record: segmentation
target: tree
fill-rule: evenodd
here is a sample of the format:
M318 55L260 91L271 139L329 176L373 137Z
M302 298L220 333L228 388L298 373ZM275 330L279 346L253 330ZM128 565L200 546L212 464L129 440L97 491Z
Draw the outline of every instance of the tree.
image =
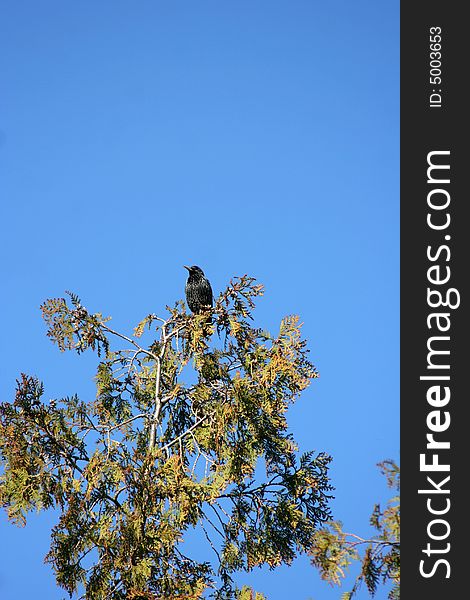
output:
M310 552L312 565L320 569L322 578L338 586L345 575L345 571L353 561L361 561L361 570L351 591L342 594L342 600L351 600L363 582L372 596L376 593L379 584L389 582L392 586L389 596L390 600L397 600L400 596L400 501L398 495L394 495L388 502L387 507L383 512L379 504L375 505L370 520L371 525L377 530L377 535L371 538L367 538L343 531L342 522L332 521L317 530L313 535L313 542ZM392 460L385 460L378 465L387 480L387 486L399 492L399 468Z
M237 600L266 600L265 596L261 594L256 592L249 587L248 586L244 586L239 592L238 597L237 595Z
M50 550L46 558L55 571L57 583L69 593L92 599L194 599L204 597L243 598L252 592L235 588L232 573L267 564L271 568L291 562L298 553L309 551L316 528L331 518L328 502L331 489L328 477L329 455L311 452L300 455L287 426L286 409L318 374L309 360L297 315L283 318L277 337L252 326L253 301L263 292L252 277L234 278L212 308L197 315L187 315L182 301L168 310L166 319L150 314L129 335L116 331L101 313L90 313L75 294L46 301L41 307L50 338L63 351L72 350L80 354L89 349L97 353L96 398L85 402L75 395L44 403L44 385L35 377L24 374L19 378L14 402L0 404L0 448L3 471L0 484L0 501L12 522L24 526L28 511L56 508L60 518L52 531ZM215 560L197 560L184 538L191 530L198 531L210 548Z

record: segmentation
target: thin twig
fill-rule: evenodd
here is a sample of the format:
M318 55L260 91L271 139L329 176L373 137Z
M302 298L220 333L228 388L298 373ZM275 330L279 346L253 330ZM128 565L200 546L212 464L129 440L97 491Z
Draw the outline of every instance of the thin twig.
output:
M168 449L187 435L191 433L202 423L210 416L207 414L194 423L193 425L180 435L176 438L175 438L164 446L162 448L163 452L164 451ZM199 450L201 454L203 453Z
M109 333L127 341L131 344L141 352L146 354L151 357L157 360L157 356L150 351L143 348L136 342L131 338L112 329L105 324L101 324L102 328Z
M212 542L204 526L202 521L200 522L201 528L202 528L206 538L213 550L217 556L218 558L220 564L221 562L221 558L219 553Z

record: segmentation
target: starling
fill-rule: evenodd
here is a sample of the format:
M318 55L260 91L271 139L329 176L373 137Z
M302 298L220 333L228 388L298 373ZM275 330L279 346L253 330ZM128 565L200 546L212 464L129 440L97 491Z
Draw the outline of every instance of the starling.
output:
M201 268L197 266L183 266L188 270L189 274L185 289L187 303L190 309L194 313L200 313L204 308L212 307L213 303L213 295L210 283L204 274Z

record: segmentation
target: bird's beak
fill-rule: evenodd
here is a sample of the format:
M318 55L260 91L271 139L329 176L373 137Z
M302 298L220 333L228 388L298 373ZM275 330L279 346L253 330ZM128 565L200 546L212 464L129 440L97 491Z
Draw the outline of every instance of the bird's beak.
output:
M188 270L190 272L191 271L191 267L184 265L184 268Z

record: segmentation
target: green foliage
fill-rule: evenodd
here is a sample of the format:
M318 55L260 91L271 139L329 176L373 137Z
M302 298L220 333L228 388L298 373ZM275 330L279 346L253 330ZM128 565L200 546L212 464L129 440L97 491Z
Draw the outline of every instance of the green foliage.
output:
M237 597L236 595L237 600L266 600L265 596L257 592L256 592L251 588L247 586L244 586L239 592L238 590Z
M377 531L377 535L370 539L363 538L355 534L345 533L341 521L330 521L313 534L310 552L312 564L320 570L321 577L332 584L339 585L344 577L346 570L353 561L361 561L361 571L352 590L343 594L341 600L351 600L363 581L372 597L380 584L391 582L392 586L389 596L390 600L398 600L400 596L400 505L399 496L395 495L388 502L387 507L383 512L379 504L375 506L369 522ZM378 465L387 479L388 488L399 490L399 468L392 460L386 460ZM364 548L362 556L359 551Z
M71 596L84 590L87 598L131 599L262 598L248 589L237 591L231 579L234 572L264 565L290 564L298 553L310 550L316 529L330 518L329 505L328 455L309 452L300 456L286 422L286 410L317 375L301 337L298 317L283 318L277 337L252 326L252 310L263 289L247 276L235 279L219 297L214 308L199 315L187 315L182 302L169 309L167 319L150 314L137 325L132 336L115 331L100 313L91 314L71 292L71 306L64 298L48 300L41 307L51 340L62 350L95 351L100 358L96 373L96 397L87 403L74 396L44 403L42 383L26 374L18 380L15 401L0 404L0 454L3 465L0 487L0 502L14 523L24 526L28 512L54 507L60 512L46 560L53 566L57 581ZM185 539L193 529L206 539L215 560L209 561L192 557Z

